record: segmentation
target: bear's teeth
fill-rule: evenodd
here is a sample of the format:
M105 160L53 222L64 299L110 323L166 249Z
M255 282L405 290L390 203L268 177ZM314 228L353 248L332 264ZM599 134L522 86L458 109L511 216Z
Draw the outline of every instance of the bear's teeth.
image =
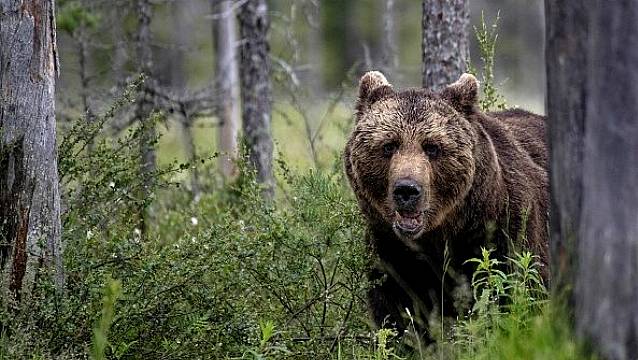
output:
M400 218L411 219L417 219L420 217L421 213L417 212L413 213L404 213L402 214L397 211L397 213Z

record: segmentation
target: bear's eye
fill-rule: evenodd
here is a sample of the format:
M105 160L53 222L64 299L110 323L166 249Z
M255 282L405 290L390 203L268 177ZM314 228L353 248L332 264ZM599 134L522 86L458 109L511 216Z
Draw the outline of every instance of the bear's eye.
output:
M441 149L439 145L428 143L426 143L422 145L422 146L425 153L429 158L434 159L438 158L441 154Z
M400 145L396 142L392 142L384 144L382 149L383 151L383 156L386 157L390 157L395 153L399 146Z

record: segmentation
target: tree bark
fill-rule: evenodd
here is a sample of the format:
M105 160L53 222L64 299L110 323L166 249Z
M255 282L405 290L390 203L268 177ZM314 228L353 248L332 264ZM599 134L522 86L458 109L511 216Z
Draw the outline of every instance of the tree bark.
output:
M113 83L115 89L120 89L125 87L128 74L126 67L129 60L129 53L127 45L129 38L128 38L124 28L126 15L132 8L131 4L123 4L117 1L109 13L109 21L112 25L111 35L113 46L112 61Z
M562 301L573 304L572 293L574 280L575 248L580 221L583 183L583 154L585 119L587 103L587 89L584 85L588 69L588 57L582 55L587 53L588 25L586 18L586 5L581 1L546 0L546 51L548 135L550 153L551 193L550 231L551 243L551 264L553 289Z
M548 0L546 4L548 31L548 112L550 125L553 220L559 229L552 229L555 272L566 271L574 283L573 302L577 333L590 341L606 359L633 359L638 353L638 233L638 99L638 48L633 45L638 44L638 3L631 0L614 1L588 0L555 1Z
M396 78L395 73L398 67L398 39L395 21L395 0L385 0L383 3L383 27L382 50L382 55L381 64L384 72L388 78Z
M3 296L9 295L18 301L32 290L38 270L43 267L49 270L56 285L61 288L63 284L60 211L60 197L57 164L54 87L58 69L57 63L54 0L38 0L26 1L0 0L0 226L0 263L2 270L1 292Z
M422 33L422 39L423 87L437 91L456 80L466 70L466 64L469 58L468 26L470 22L468 0L423 0Z
M136 46L138 58L138 72L144 74L146 77L136 101L135 118L142 125L142 134L140 138L140 175L143 179L142 201L150 197L153 184L153 179L152 175L156 168L156 156L153 143L156 137L156 129L151 117L154 106L154 98L152 90L152 85L155 80L153 74L153 63L151 43L152 37L150 26L152 11L150 0L137 0L136 4L138 20L138 25L136 39ZM145 220L146 216L146 208L141 204L139 213L140 219L140 231L145 235L147 225Z
M323 51L324 47L322 42L323 34L322 21L321 23L322 0L308 1L304 10L306 20L308 24L305 52L306 56L306 64L310 69L304 73L306 74L301 81L307 85L308 92L308 96L314 99L322 98L325 92L323 85Z
M168 84L177 94L183 95L186 91L188 86L185 70L185 60L191 45L193 30L189 18L189 9L194 5L194 1L183 1L170 3L172 18L173 51L170 51ZM197 154L192 130L193 124L193 117L189 114L187 110L182 108L177 114L177 119L187 161L191 164L190 185L190 191L195 199L199 198L200 189L199 176L196 164L197 158Z
M233 179L237 174L236 161L238 154L238 139L241 117L239 79L237 52L237 32L235 16L231 0L211 0L213 13L222 15L213 24L213 31L216 59L215 68L218 96L218 105L217 112L220 122L218 134L219 166L223 175L226 179Z
M264 185L264 194L267 198L274 194L274 183L272 167L273 145L271 131L271 113L272 101L271 94L269 46L268 39L269 22L267 2L263 0L249 0L240 8L239 19L242 39L240 72L241 82L241 92L243 112L243 132L248 149L250 162L256 171L258 181Z
M612 2L600 0L589 0L587 8L590 25L590 50L583 55L589 58L587 83L587 104L585 116L585 145L583 149L583 184L581 222L579 231L578 258L579 262L575 288L577 300L576 315L578 332L592 339L608 359L634 359L638 354L638 229L638 101L638 9L638 3L632 0L620 0Z

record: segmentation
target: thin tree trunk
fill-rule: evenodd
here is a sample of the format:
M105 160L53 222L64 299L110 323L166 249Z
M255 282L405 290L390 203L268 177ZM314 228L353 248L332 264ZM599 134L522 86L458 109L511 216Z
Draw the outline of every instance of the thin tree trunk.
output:
M180 123L181 128L180 131L185 153L188 160L191 165L191 192L195 200L199 199L200 193L199 173L196 162L197 162L197 153L193 133L193 125L192 118L187 113L183 113Z
M382 50L382 67L384 72L388 78L395 78L395 73L398 66L398 54L397 50L398 40L395 22L395 0L385 0L383 3L383 27Z
M110 12L110 17L109 21L113 24L112 29L113 52L112 57L113 80L116 88L123 88L125 85L127 77L127 72L126 65L129 60L126 34L124 30L124 19L131 6L127 4L116 3Z
M16 300L28 296L32 288L39 268L43 266L52 271L54 281L60 289L63 284L61 249L60 197L57 164L56 133L54 107L54 90L58 67L56 50L54 4L53 0L42 0L23 2L0 0L0 91L2 98L0 106L0 263L2 270L2 296L10 295Z
M193 6L194 1L184 1L180 2L172 2L171 7L172 19L174 50L170 52L170 67L169 86L175 91L180 94L184 94L188 86L185 71L185 59L191 44L193 30L189 20L189 8ZM196 165L197 156L195 144L192 131L193 119L183 108L177 115L177 120L180 125L180 132L187 161L192 165ZM192 194L196 200L199 196L200 189L198 172L196 166L192 166L190 179L191 183L190 189Z
M550 150L551 198L550 226L551 248L551 263L553 288L562 301L572 304L571 287L574 281L575 247L580 222L583 181L583 163L582 154L584 143L585 120L587 103L587 90L584 83L588 76L588 57L582 55L587 53L588 39L588 24L586 20L586 5L580 1L546 0L546 35L547 89L548 138Z
M466 68L466 64L469 59L468 27L470 18L468 0L423 0L422 33L422 40L423 86L428 89L437 90L457 80Z
M140 138L140 175L143 179L143 190L141 194L143 202L150 197L153 184L153 173L156 168L156 158L154 146L154 141L156 137L156 129L151 117L154 105L154 98L151 85L154 81L152 68L153 64L151 44L152 36L150 26L152 11L150 0L137 0L138 27L137 31L136 44L138 56L138 71L146 76L145 80L137 100L137 107L135 111L135 119L140 122L142 129L142 134ZM139 213L140 219L140 229L143 235L146 233L146 210L145 205L141 205Z
M305 16L308 23L308 32L306 44L307 63L309 69L305 78L306 88L309 89L308 95L314 99L322 98L324 94L323 81L322 77L323 73L323 63L322 56L323 54L321 12L321 0L316 0L307 2Z
M241 80L241 91L243 111L243 130L246 143L248 148L250 161L257 174L257 180L265 186L264 194L267 198L274 194L274 183L272 166L273 146L271 131L271 113L272 101L271 94L269 44L267 39L269 27L268 7L266 0L248 0L241 8L239 14L242 41L240 74Z
M577 333L591 342L605 359L635 359L638 349L638 215L638 74L638 47L638 4L632 0L620 0L612 2L597 0L551 1L546 2L548 31L548 97L557 96L548 102L549 124L552 149L553 222L560 226L554 233L554 263L574 281L573 303Z
M237 52L237 32L235 15L232 10L233 5L231 0L211 0L213 13L222 14L220 18L213 22L213 30L216 60L215 69L218 93L217 98L218 107L217 112L220 122L218 134L219 164L223 176L227 179L231 179L237 175L237 170L235 162L238 155L238 136L241 119L239 76Z
M190 1L187 0L183 1L174 1L169 4L171 15L172 30L171 33L172 38L171 51L167 52L170 57L168 60L169 72L167 81L172 90L180 94L185 92L187 85L185 70L185 54L190 45L190 41L192 38L192 29L189 25L188 8Z

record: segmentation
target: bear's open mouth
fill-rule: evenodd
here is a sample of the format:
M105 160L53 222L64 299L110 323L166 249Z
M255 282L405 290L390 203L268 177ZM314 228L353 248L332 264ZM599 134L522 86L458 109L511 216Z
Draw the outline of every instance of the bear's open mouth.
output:
M423 212L402 212L396 211L395 214L394 228L399 232L404 235L409 235L413 236L417 234L422 230L424 222L424 217Z

